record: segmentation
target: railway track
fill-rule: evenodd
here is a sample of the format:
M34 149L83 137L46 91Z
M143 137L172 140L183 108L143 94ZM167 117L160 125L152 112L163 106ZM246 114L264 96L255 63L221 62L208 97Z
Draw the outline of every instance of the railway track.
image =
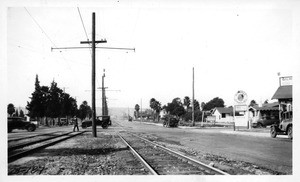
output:
M129 148L130 148L132 152L142 163L149 171L152 175L192 175L190 174L197 175L227 175L229 174L198 161L183 155L179 153L165 147L152 142L146 139L132 133L126 132L119 132L119 136Z
M46 133L38 134L34 134L29 136L23 137L25 136L13 138L9 139L8 140L9 144L11 142L13 142L21 140L28 139L41 136L53 135L54 134L59 132L57 131L55 132Z
M8 163L12 162L23 157L28 155L36 151L58 143L63 141L81 134L85 132L86 131L81 131L83 132L76 132L78 133L73 132L69 132L60 134L58 135L29 142L21 143L14 145L8 147Z

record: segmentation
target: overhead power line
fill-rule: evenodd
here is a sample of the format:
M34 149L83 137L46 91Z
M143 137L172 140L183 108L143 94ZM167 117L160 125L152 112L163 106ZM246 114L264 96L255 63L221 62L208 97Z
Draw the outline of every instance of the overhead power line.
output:
M24 7L27 12L29 15L41 30L52 44L55 46L53 47L57 47L55 44L43 29L35 19L30 13L27 9L28 8Z
M89 41L88 35L83 21L80 11L79 7L77 7L78 12L80 17L83 28L87 39Z

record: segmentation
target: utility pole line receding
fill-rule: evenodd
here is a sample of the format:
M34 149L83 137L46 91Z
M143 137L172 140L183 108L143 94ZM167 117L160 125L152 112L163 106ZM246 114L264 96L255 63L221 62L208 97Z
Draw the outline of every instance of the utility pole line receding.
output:
M105 95L105 90L104 83L105 73L105 69L102 77L102 114L103 116L107 114L106 113L105 110L106 112L105 105L105 98L106 100Z
M54 45L56 47L51 47L51 52L52 50L67 49L71 49L88 48L92 48L92 91L92 132L94 137L97 137L96 124L95 120L96 118L96 107L95 103L96 99L95 93L96 89L95 85L96 71L96 65L95 61L96 57L96 48L109 49L129 50L131 50L135 51L135 48L124 48L106 47L96 47L96 44L99 43L106 43L108 42L104 39L102 39L99 41L95 40L96 31L95 18L95 12L93 12L92 15L92 41L82 41L79 43L84 44L91 44L91 47L63 47L59 48Z
M96 30L95 19L95 14L93 11L92 16L92 41L81 41L81 44L92 44L92 129L93 137L97 137L96 124L96 110L95 97L96 99L95 92L96 88L95 84L96 72L95 67L96 69L96 61L95 63L96 57L95 51L96 49L96 43L105 43L108 41L104 40L96 41L95 38Z
M193 66L192 80L192 126L195 126L195 122L194 117L195 114L194 109L195 111L194 102L194 68Z

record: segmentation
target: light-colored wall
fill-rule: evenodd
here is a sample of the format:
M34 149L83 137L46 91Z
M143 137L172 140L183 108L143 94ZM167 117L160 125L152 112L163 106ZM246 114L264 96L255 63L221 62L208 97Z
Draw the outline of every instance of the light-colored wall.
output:
M226 117L224 118L222 118L222 114L220 114L218 110L216 110L213 115L216 117L216 122L233 122L233 117L229 115L231 114L226 114Z

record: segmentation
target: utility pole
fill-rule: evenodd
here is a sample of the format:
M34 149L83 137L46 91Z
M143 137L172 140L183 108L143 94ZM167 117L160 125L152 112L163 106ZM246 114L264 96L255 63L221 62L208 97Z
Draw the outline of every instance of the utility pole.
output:
M104 72L102 78L102 115L106 115L105 109L106 111L105 106L105 98L106 100L105 95L104 81L105 75L105 69L103 70Z
M96 59L96 48L107 49L112 49L127 50L131 50L135 51L135 48L123 48L105 47L96 47L96 44L99 43L107 43L107 41L102 39L100 41L96 41L95 39L96 31L95 18L95 14L93 11L92 16L92 41L82 41L79 43L84 44L92 44L91 47L60 47L62 48L54 47L56 48L51 47L51 52L52 50L61 49L77 49L88 48L92 48L92 132L94 137L97 137L96 126L95 120L96 118L96 114L95 97L95 85L96 69L95 71L96 65L95 61Z
M195 110L194 105L194 66L193 68L192 71L193 69L192 78L192 126L195 126L194 115L194 108Z
M141 117L140 121L142 122L143 119L142 114L142 98L141 101Z
M96 126L95 120L96 118L96 114L95 97L95 83L96 71L95 72L96 65L96 61L95 63L96 57L96 43L105 43L108 41L104 40L96 41L95 38L96 30L95 19L95 14L93 11L92 16L92 41L82 41L79 43L84 44L92 44L92 132L94 137L97 137Z

